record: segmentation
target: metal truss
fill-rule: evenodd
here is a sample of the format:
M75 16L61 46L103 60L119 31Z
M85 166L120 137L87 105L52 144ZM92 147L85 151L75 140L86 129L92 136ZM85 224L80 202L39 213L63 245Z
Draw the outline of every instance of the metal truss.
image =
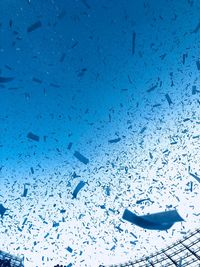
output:
M200 267L200 229L191 233L186 237L184 239L177 242L160 251L132 262L130 261L126 263L122 264L114 265L106 266L108 267L127 267L125 266L134 267L171 267L175 266L180 267L184 267L188 266L193 267ZM98 266L101 267L107 267L103 265L102 265Z

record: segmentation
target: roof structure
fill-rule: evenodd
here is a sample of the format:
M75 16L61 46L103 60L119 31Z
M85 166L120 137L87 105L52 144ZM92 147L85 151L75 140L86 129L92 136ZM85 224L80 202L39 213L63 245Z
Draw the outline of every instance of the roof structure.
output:
M6 262L8 260L10 260L10 266L13 267L24 267L24 259L23 255L22 257L15 256L8 253L0 250L0 260L2 260Z
M117 265L111 265L108 267L119 267L117 266L123 267L127 266L132 267L130 266L139 267L159 267L163 266L168 267L168 266L173 267L171 266L184 267L188 266L195 267L200 267L200 229L191 233L186 237L184 239L177 242L160 251L150 255L146 257L143 257L137 260L132 262L130 261L126 263ZM105 267L104 265L100 265L99 267Z

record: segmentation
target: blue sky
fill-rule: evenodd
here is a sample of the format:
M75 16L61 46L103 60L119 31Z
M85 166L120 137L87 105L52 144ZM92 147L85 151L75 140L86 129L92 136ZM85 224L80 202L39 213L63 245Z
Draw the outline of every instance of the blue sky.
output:
M57 230L63 238L60 242L61 252L51 261L64 263L72 261L75 266L80 266L79 251L89 232L81 224L75 222L81 209L85 215L83 223L92 222L91 231L93 237L101 236L99 240L85 247L82 256L87 267L94 264L89 253L90 249L99 248L98 263L103 258L106 263L117 261L122 262L133 256L129 238L123 234L116 233L112 225L119 224L125 207L140 215L167 210L177 208L185 222L178 223L167 233L149 233L127 223L123 228L130 232L132 227L139 236L134 249L145 251L145 240L153 247L152 238L158 245L164 238L167 244L175 240L174 230L177 238L181 238L183 234L198 225L198 217L199 183L188 174L188 166L196 175L200 172L198 163L199 131L199 70L197 66L199 55L200 22L199 17L200 2L196 1L155 1L93 1L89 0L65 1L45 0L37 1L6 1L2 0L0 4L1 15L0 24L0 77L14 77L13 81L0 84L0 148L1 180L0 203L10 209L2 222L1 235L3 242L0 249L22 254L36 265L33 259L39 251L48 257L53 252L45 253L44 247L48 245L50 250L56 249L47 238L38 239L38 246L33 244L33 234L28 231L31 224L35 227L33 231L36 236L45 236L46 227L38 222L38 215L47 216L48 226L54 240L58 242L51 227L54 220L61 221L59 209L66 208L65 225L61 223ZM107 213L98 208L103 204L121 211L117 214L108 216L108 235L97 225ZM64 239L68 234L73 233L71 239L77 252L65 260L63 249L65 245ZM75 187L81 181L87 182L76 201L72 200L71 195ZM135 205L135 201L141 198L154 197L154 204ZM89 163L85 165L73 157L76 150L89 159ZM11 244L9 236L15 236L20 242L20 250ZM53 194L59 208L56 212L52 209L51 197L46 197ZM16 225L21 223L27 216L28 218L22 233L17 230ZM26 199L21 197L25 183L30 184ZM26 138L29 132L39 136L39 142ZM111 196L105 196L104 186L111 186ZM117 238L116 250L110 252L115 234ZM26 31L30 26L39 22L39 27L30 32ZM112 144L107 141L120 137L120 142ZM72 177L73 171L80 175L77 179ZM80 237L76 236L77 227L80 227ZM38 256L38 263L41 267L42 256ZM9 229L9 235L5 237L5 229ZM192 86L196 86L196 92L192 93ZM69 143L73 143L71 149L67 148ZM133 33L136 39L133 45ZM47 257L42 265L47 264ZM21 198L20 203L14 200ZM166 96L170 97L171 105ZM103 236L107 239L104 244Z

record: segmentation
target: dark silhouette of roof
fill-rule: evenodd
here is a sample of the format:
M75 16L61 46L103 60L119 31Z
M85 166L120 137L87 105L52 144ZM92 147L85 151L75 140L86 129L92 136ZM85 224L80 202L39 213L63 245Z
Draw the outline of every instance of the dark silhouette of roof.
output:
M186 237L182 240L178 241L164 249L160 250L160 251L141 258L132 262L133 261L130 261L126 263L115 265L110 265L106 267L125 267L127 266L132 267L130 266L139 267L159 267L163 266L167 267L169 266L174 267L172 266L183 267L190 266L199 267L200 265L200 229L191 233ZM105 267L104 265L100 265L99 267Z
M15 256L0 250L0 266L5 267L24 267L24 258L22 257Z

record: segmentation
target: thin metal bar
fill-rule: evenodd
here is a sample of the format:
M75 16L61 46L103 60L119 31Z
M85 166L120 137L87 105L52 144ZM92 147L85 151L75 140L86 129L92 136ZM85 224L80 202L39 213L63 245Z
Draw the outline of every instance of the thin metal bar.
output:
M147 262L153 267L155 267L155 265L150 261Z
M175 266L178 266L178 263L174 260L167 254L164 252L165 255L173 262Z
M185 244L181 244L189 251L190 251L191 255L192 253L200 262L200 256L199 256L192 250L187 246Z

